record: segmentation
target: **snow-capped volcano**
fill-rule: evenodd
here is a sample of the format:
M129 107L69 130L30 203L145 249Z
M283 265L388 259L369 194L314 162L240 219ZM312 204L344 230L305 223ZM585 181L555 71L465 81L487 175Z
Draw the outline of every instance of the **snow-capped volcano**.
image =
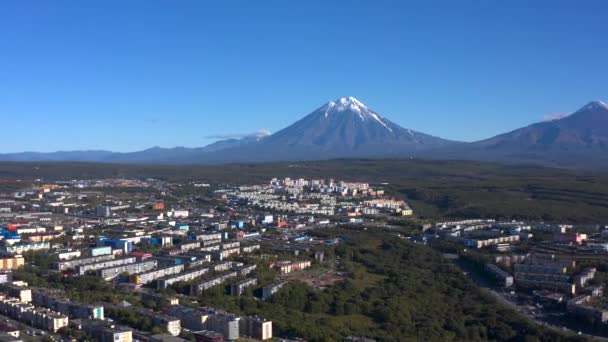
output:
M357 113L359 117L362 121L371 120L375 120L386 128L391 132L391 128L384 122L384 118L376 113L372 111L365 105L355 98L353 97L344 97L335 101L331 101L322 107L322 110L324 110L325 117L329 117L330 115L334 115L346 112L351 112Z
M250 162L313 160L335 158L357 158L410 157L421 151L435 149L456 143L450 141L401 127L382 116L354 97L344 97L326 103L313 112L287 127L273 134L264 130L239 138L221 140L200 148L156 148L130 153L112 153L99 157L95 161L126 163L205 163ZM43 156L24 157L8 155L0 155L0 160L22 160L26 158L41 160Z
M380 115L360 101L353 97L343 97L334 101L330 101L302 119L264 139L256 148L272 151L272 156L282 159L301 159L337 157L374 157L379 155L388 156L406 155L412 152L420 150L440 147L452 142L418 132L403 128Z

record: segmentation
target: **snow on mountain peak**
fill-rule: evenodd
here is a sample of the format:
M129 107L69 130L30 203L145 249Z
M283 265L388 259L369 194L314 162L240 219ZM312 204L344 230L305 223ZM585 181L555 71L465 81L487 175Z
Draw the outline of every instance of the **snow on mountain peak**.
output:
M584 109L608 109L608 105L605 103L601 101L592 101L583 108Z
M327 117L333 114L347 112L356 113L361 120L361 121L365 121L369 120L376 121L388 130L392 132L392 130L384 121L382 117L371 110L364 104L352 96L339 98L335 101L331 101L321 108L324 112L324 116Z
M324 106L325 114L326 117L332 113L348 111L352 111L360 114L360 118L364 119L363 113L369 111L369 108L352 96L339 98L335 101L331 101Z

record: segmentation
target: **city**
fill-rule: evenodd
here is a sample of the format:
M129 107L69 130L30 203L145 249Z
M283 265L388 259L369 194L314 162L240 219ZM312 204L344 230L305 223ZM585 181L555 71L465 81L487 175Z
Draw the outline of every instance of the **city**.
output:
M103 0L5 0L0 2L0 111L3 130L0 151L0 342L571 342L608 341L608 126L606 1L524 0L505 1L239 0L221 1Z

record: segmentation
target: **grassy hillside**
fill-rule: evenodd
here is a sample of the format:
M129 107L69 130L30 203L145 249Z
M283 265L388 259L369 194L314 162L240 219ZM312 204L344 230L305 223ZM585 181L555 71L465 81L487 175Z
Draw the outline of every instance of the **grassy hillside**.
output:
M451 217L471 217L520 218L553 221L566 221L588 223L608 223L608 173L574 170L555 169L532 166L515 166L463 161L375 160L332 160L313 162L249 164L237 164L217 166L126 165L74 163L0 163L0 179L31 179L38 178L61 179L123 177L128 178L144 178L151 177L169 180L196 180L214 183L257 183L266 182L273 177L331 178L376 183L390 183L384 187L393 193L410 201L418 214L428 218Z

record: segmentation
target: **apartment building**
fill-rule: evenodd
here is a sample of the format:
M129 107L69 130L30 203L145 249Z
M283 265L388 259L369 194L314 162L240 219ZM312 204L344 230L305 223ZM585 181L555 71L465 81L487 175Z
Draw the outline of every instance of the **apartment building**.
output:
M67 316L48 309L37 307L29 303L22 302L17 299L7 299L3 300L0 300L0 313L8 316L16 320L29 325L55 333L63 327L68 326L68 318Z
M211 245L203 247L202 247L198 250L202 252L213 253L219 251L220 251L220 245L218 244L216 245Z
M240 247L240 242L236 241L238 242L234 242L226 243L222 244L221 249L232 249Z
M264 300L268 299L277 292L288 283L284 282L281 282L279 283L272 284L262 287L262 299Z
M240 247L235 247L233 248L217 250L213 252L212 251L213 259L221 261L231 256L232 255L240 255Z
M155 326L159 327L166 331L173 336L178 336L181 331L181 323L179 318L172 316L156 313L150 310L139 310L139 315L150 318Z
M65 233L60 231L52 231L50 232L45 232L37 233L25 234L23 235L23 239L30 242L39 242L50 241L54 239L56 239L64 235L65 235Z
M104 320L104 310L103 306L95 305L90 305L65 299L60 293L46 289L40 288L32 288L32 303L37 306L44 307L63 314L75 319L95 319Z
M240 320L240 335L247 336L260 340L264 340L271 339L273 336L272 322L264 319L258 316L247 316Z
M222 239L221 233L197 233L189 235L191 238L197 241L220 241L221 243L221 237Z
M183 243L179 245L179 248L181 252L185 252L193 250L195 250L201 247L201 243L197 241L193 242Z
M288 274L297 271L303 270L307 268L311 267L311 261L288 261L284 262L278 262L275 266L275 268L277 268L281 274Z
M518 287L544 289L565 292L571 294L576 294L576 289L575 284L571 281L571 277L567 273L567 267L565 267L559 263L547 263L543 264L517 264L513 265L514 269L514 282Z
M139 262L129 263L96 270L96 275L106 280L111 280L115 278L119 275L125 273L123 274L134 275L132 274L147 272L156 268L158 262L155 260L147 260Z
M168 314L177 317L181 319L183 327L195 331L202 331L200 330L213 331L222 334L226 340L237 340L240 336L241 332L245 335L260 339L267 339L272 337L272 323L257 317L252 316L244 319L236 315L223 311L205 307L201 308L195 308L178 305L168 307Z
M93 257L104 255L108 255L112 254L112 247L110 246L102 246L98 247L94 247L89 249L89 254Z
M157 289L164 289L177 282L184 281L189 281L202 276L209 272L209 268L202 268L200 269L195 269L187 271L183 273L168 277L162 278L157 280Z
M181 273L185 269L183 264L178 265L170 266L154 270L147 272L136 274L130 275L130 282L134 284L147 284L158 279L172 275Z
M221 244L221 240L204 240L200 241L201 246L204 247L210 246L219 245Z
M464 246L472 248L481 248L500 244L516 242L520 240L520 235L511 235L509 236L505 236L493 238L485 239L464 239Z
M21 243L10 245L0 246L0 252L4 254L13 255L20 255L26 252L31 251L35 251L46 250L50 249L50 242L31 242L29 243Z
M229 270L233 268L233 262L229 261L227 262L220 263L213 265L213 271L218 272L225 271Z
M237 340L240 336L240 322L241 318L233 314L222 312L208 312L208 315L205 326L207 330L215 331L222 334L226 340Z
M63 250L65 251L60 251L54 254L54 256L58 259L56 260L62 261L80 258L82 254L83 253L79 250Z
M83 320L81 326L75 327L86 332L88 336L94 337L99 342L133 342L133 333L132 329L125 327L120 327L110 324L103 322L96 322L85 320Z
M32 290L28 287L13 285L15 284L6 283L4 284L0 284L0 289L4 292L10 297L17 298L20 302L28 303L32 301Z
M124 258L116 259L104 261L94 263L82 264L75 267L75 275L83 275L87 273L87 272L96 271L101 269L119 266L130 264L136 262L136 257L128 257Z
M222 334L214 331L206 330L200 330L202 331L197 331L193 333L196 342L223 342L224 338Z
M181 305L172 305L167 308L167 314L176 317L180 318L182 323L182 327L193 331L197 331L204 330L208 315L200 309L189 307Z
M593 324L596 323L604 323L608 322L608 311L599 308L593 307L590 303L592 297L588 295L582 295L573 298L567 302L567 312L575 316L580 317L584 319Z
M587 268L574 277L574 281L577 287L577 288L581 289L587 286L588 282L594 279L596 272L596 268Z
M223 283L229 279L236 277L238 275L236 271L232 271L219 275L213 277L191 285L190 290L191 295L198 296L210 288L219 285Z
M234 296L239 296L243 294L247 288L253 286L257 285L257 279L255 278L247 278L242 280L241 280L231 284L230 291L231 295Z
M171 297L160 294L153 292L141 292L140 294L142 301L152 301L160 304L164 306L178 305L180 300L176 297Z
M243 265L236 267L237 274L240 276L244 276L249 274L254 271L257 267L256 263L251 265Z
M57 270L62 271L73 269L80 265L88 264L92 264L96 263L115 259L114 255L109 254L105 255L96 256L85 258L81 258L68 260L64 260L57 262L53 263L52 267Z
M241 247L242 254L243 253L251 253L255 251L260 249L260 244L253 244L251 245L245 245Z
M25 259L20 255L16 255L16 256L9 258L0 258L0 270L10 270L17 269L21 267L25 264Z
M508 266L512 266L510 265L518 263L522 263L526 260L527 256L525 255L499 255L494 258L494 262L497 264L502 264Z
M10 271L4 271L0 272L0 284L9 283L11 283L13 280L13 273Z

